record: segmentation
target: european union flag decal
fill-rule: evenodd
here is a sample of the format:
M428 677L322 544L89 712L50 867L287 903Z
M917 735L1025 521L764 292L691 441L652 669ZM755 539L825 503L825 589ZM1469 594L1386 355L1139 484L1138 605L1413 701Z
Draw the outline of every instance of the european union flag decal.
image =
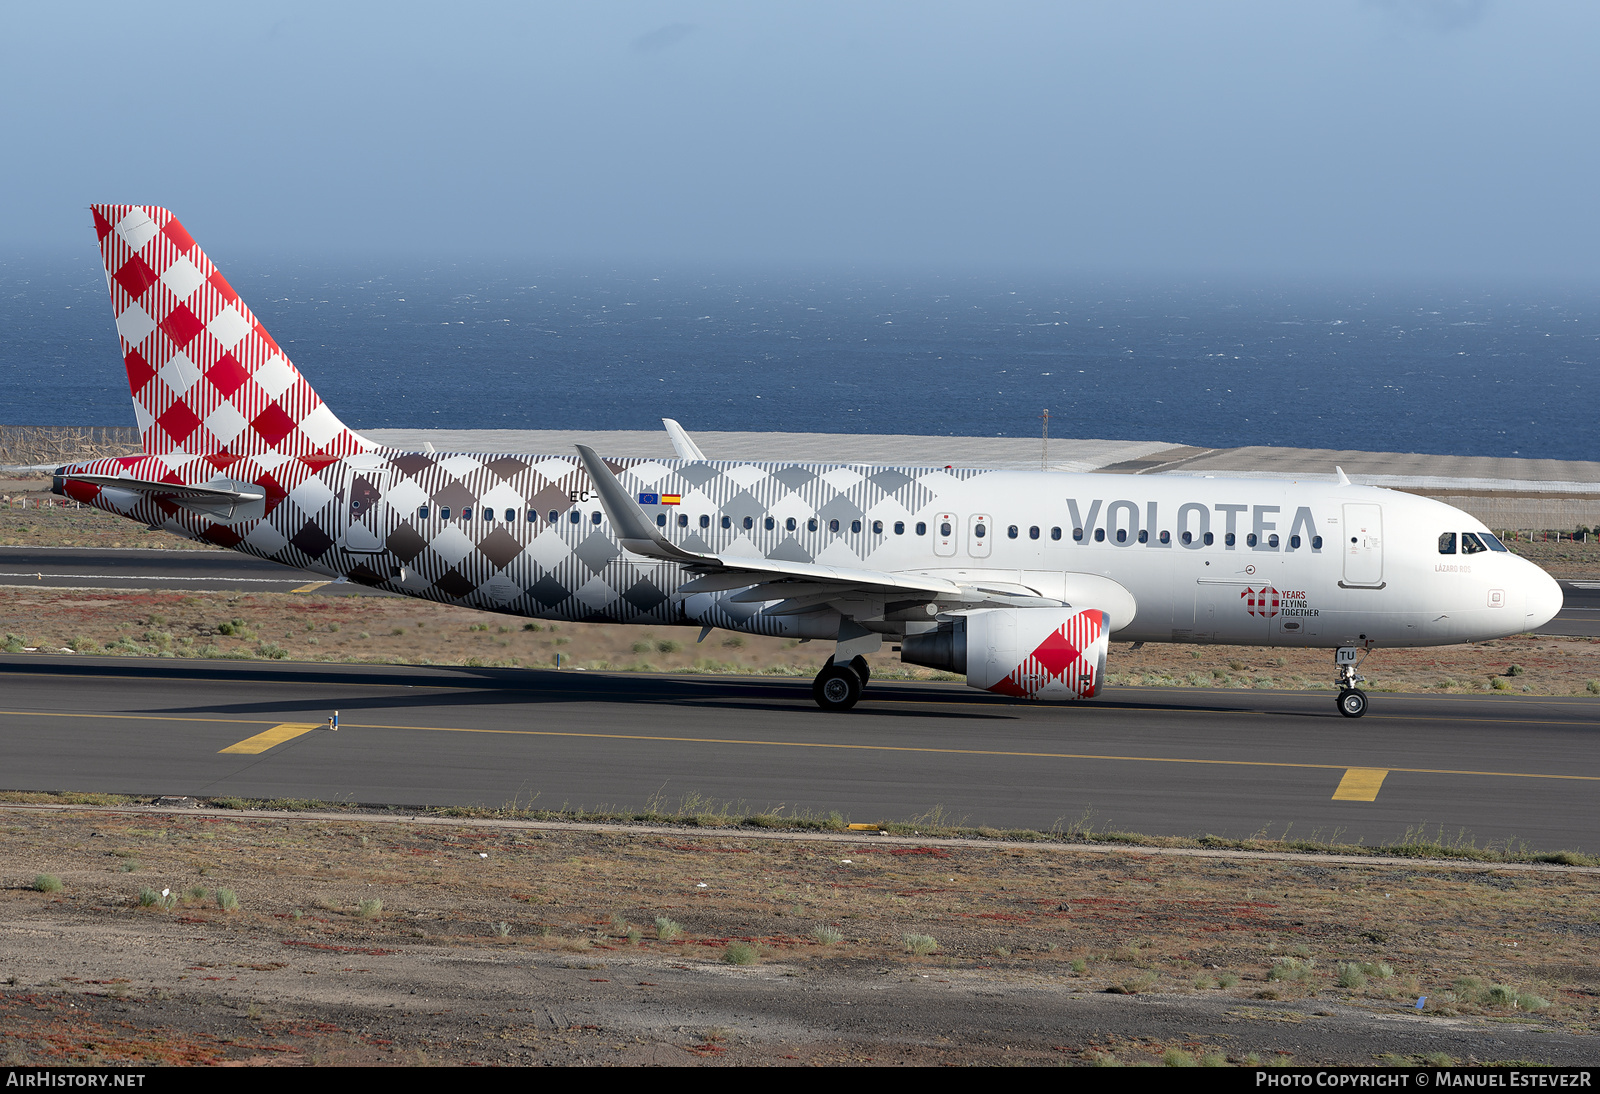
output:
M656 505L660 504L660 496L656 493L640 493L638 496L638 502L642 505Z

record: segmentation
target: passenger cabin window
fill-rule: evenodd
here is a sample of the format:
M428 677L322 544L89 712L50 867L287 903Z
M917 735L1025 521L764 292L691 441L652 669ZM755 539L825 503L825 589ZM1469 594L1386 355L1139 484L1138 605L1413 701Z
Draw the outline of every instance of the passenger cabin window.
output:
M1080 542L1084 539L1084 530L1080 527L1073 529L1073 540Z
M1258 543L1258 539L1255 533L1247 534L1246 541L1247 546L1252 547L1256 547Z
M831 519L829 522L829 531L834 534L838 534L840 530L840 523L838 519Z
M1009 525L1007 531L1008 538L1013 539L1017 539L1019 535L1019 527L1015 525Z
M720 526L724 529L729 529L731 526L731 518L725 515L720 518Z
M537 523L538 519L537 510L529 509L526 515L527 522L531 524Z
M516 521L517 511L512 508L507 508L505 511L505 522L512 523Z
M941 522L940 527L940 535L943 537L949 537L952 533L952 528L950 522Z
M1030 526L1029 531L1029 538L1032 540L1038 540L1040 537L1040 528L1037 526Z
M872 525L872 531L874 535L881 535L883 532L883 524L881 520L875 520Z
M1203 544L1206 546L1210 546L1214 544L1214 534L1210 532L1205 532L1203 535Z
M1488 549L1475 533L1462 533L1461 538L1461 554L1468 555L1483 552Z
M1116 533L1116 538L1117 542L1122 543L1127 541L1127 529L1118 529Z
M1159 535L1159 541L1164 545L1170 545L1171 539L1171 535L1169 531L1162 531Z
M709 515L702 514L699 518L699 526L704 529L710 527L710 519Z
M656 516L656 522L658 527L665 528L667 524L667 518L665 513L658 513Z
M1062 531L1060 527L1052 527L1050 537L1054 541L1059 541L1062 537Z
M917 536L921 536L925 535L927 530L925 522L918 522L915 527L915 533Z
M445 520L449 520L451 516L451 511L449 506L441 506L439 511L440 519Z
M795 518L791 517L786 519L785 524L785 530L791 532L795 531L797 527L797 523Z
M1142 544L1148 542L1149 536L1149 531L1142 528L1138 534L1138 542Z
M974 526L974 533L975 537L981 539L986 536L986 527L984 523L980 522Z
M1182 543L1186 545L1190 544L1193 539L1193 534L1186 530L1181 533L1180 539Z
M894 534L899 535L903 535L905 531L905 523L902 521L897 521L894 525Z
M852 534L859 534L861 530L861 523L858 519L851 522L851 530Z
M816 532L818 528L818 522L816 518L809 518L807 522L807 530L810 532Z
M1321 550L1323 543L1322 536L1314 536L1311 541L1311 546L1313 550Z
M745 530L749 530L753 528L753 518L747 516L743 518L742 526Z
M1231 532L1225 534L1224 542L1226 547L1234 547L1236 544L1236 534Z
M553 524L559 521L559 511L553 509L548 512L548 522Z
M428 519L429 515L429 507L425 505L419 508L418 515L419 519Z
M495 519L495 511L491 508L485 507L483 511L483 520L491 522Z
M591 516L591 523L594 525L600 525L602 522L603 514L599 511L594 511Z
M581 524L582 518L581 514L578 510L574 510L570 513L569 522L574 525Z
M677 526L683 528L688 526L688 515L680 513L677 518Z
M472 508L469 506L464 506L461 511L461 519L464 521L470 521L472 518Z
M775 520L771 517L766 517L764 520L764 530L771 531L775 529Z
M1270 534L1268 540L1268 546L1272 549L1278 549L1280 541L1278 534Z

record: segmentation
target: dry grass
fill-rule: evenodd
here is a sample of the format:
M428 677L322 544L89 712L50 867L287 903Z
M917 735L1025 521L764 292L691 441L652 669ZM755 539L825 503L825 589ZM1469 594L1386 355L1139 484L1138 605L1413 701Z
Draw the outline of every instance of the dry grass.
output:
M0 852L8 862L51 861L66 885L50 897L18 886L0 890L0 905L65 901L72 913L132 927L170 915L319 944L393 948L415 943L536 948L579 955L618 947L672 961L738 962L749 945L764 964L929 960L964 969L1070 977L1086 990L1337 999L1386 1011L1427 994L1429 1012L1531 1018L1587 1033L1600 1017L1600 980L1589 950L1600 876L1558 868L1534 871L1282 861L1194 860L1142 854L1090 854L1067 847L926 846L914 842L833 845L738 837L735 833L587 831L317 816L296 820L96 812L43 815L1 807ZM195 893L202 865L218 900L137 908L138 887L112 865L106 851L135 848L160 887ZM331 909L380 899L393 916L300 915L296 901L312 890ZM655 931L621 940L611 918L620 892L640 901L616 912L627 921L655 923ZM692 875L713 883L685 893L678 881ZM846 923L846 931L813 932L818 923ZM221 897L238 893L238 910L225 913ZM476 852L489 851L496 869L486 871Z

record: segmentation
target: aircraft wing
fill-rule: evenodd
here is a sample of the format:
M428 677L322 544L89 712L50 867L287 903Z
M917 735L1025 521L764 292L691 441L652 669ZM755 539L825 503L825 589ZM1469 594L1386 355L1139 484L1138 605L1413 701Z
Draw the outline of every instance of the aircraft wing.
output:
M696 443L676 420L665 417L662 421L676 454L680 459L698 461L707 459Z
M941 577L744 556L693 552L672 543L661 534L593 449L583 445L575 446L601 498L601 503L623 548L637 554L694 567L697 575L681 587L682 592L692 593L751 588L736 597L741 602L787 601L775 611L806 611L853 594L917 603L942 602L964 606L1000 602L1015 606L1058 606L1061 601L1040 597L1027 587L993 583L963 584Z

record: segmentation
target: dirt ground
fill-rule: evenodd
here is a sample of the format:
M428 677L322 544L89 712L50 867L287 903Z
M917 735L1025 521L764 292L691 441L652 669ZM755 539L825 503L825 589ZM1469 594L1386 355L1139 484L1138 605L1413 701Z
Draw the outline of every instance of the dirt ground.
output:
M473 819L31 806L0 803L0 1063L747 1063L1344 1063L1593 1060L1600 980L1593 961L1600 872L1585 869L1219 857L827 834L782 839L731 830L592 828Z
M697 645L695 629L533 622L419 601L340 594L334 585L309 593L243 594L36 589L0 586L0 650L168 657L328 661L548 668L556 666L609 671L751 673L810 676L828 653L822 645L718 631ZM1600 693L1600 639L1519 636L1493 642L1436 648L1376 651L1361 665L1371 690L1564 695ZM1108 658L1108 685L1331 689L1333 674L1329 650L1151 644L1137 650L1118 642ZM869 659L878 678L959 680L948 674L903 664L887 645Z
M1600 872L1577 867L1221 857L862 836L773 839L746 829L590 827L470 818L28 805L60 797L8 794L0 804L0 1064L830 1064L1143 1064L1593 1062L1600 987L1592 952L1600 931ZM333 585L311 593L242 595L0 589L3 648L153 656L552 666L668 671L814 673L821 647L717 632L697 646L694 630L535 623L407 600L346 596ZM1573 694L1600 691L1600 641L1521 637L1473 646L1378 652L1362 668L1377 689ZM1328 652L1119 644L1111 650L1111 683L1239 687L1329 687ZM89 510L0 504L0 543L203 548ZM1567 542L1518 546L1560 577L1600 576L1600 549ZM941 675L904 666L887 650L873 660L878 674Z

